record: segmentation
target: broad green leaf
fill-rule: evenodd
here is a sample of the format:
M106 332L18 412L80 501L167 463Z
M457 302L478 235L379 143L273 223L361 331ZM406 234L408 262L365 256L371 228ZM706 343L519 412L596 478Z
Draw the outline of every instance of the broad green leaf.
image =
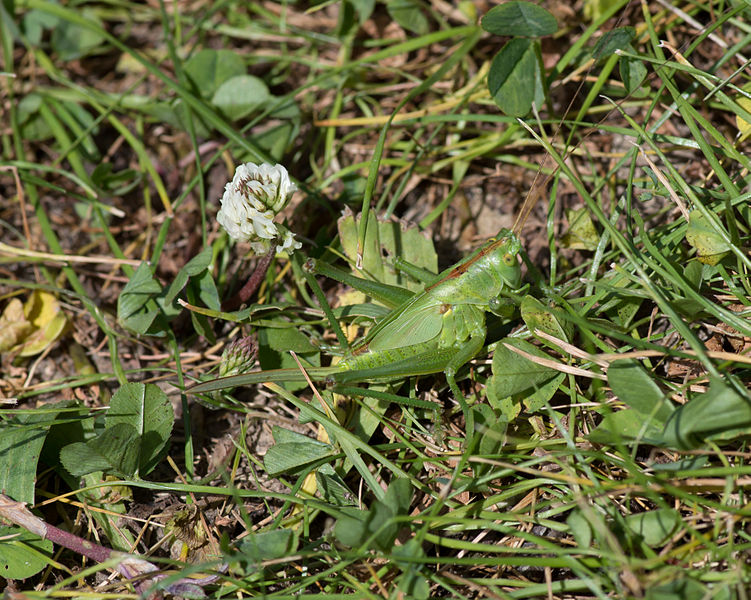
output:
M119 294L117 306L118 320L123 327L138 334L145 334L159 315L160 311L154 297L162 291L161 285L154 279L151 268L146 262L142 262L130 280Z
M278 328L262 328L257 330L258 348L257 360L260 367L264 370L287 368L299 370L298 362L290 355L290 351L294 351L303 366L320 366L320 351L311 344L309 338L294 327L287 326ZM289 392L307 388L308 384L304 380L299 381L287 381L282 384Z
M158 463L169 441L174 421L174 413L171 402L165 393L154 384L126 383L112 397L106 419L106 427L109 428L118 424L127 424L133 427L140 437L138 448L138 468L141 475L149 473Z
M226 50L202 49L187 60L184 66L185 72L195 85L202 98L211 98L223 83L232 78L246 73L246 67L240 55L234 51Z
M267 451L264 457L264 467L268 474L274 476L284 473L295 471L311 463L334 455L333 448L327 444L323 444L310 440L309 442L276 444Z
M488 398L489 402L494 409L499 412L502 418L507 422L512 422L520 415L523 407L522 406L522 401L511 396L505 397L498 397L492 394L489 386L488 389Z
M668 420L674 409L673 405L666 397L664 393L654 381L653 377L635 360L626 359L614 361L610 366L607 373L608 383L617 397L623 402L632 408L643 414L645 418L652 417L655 426L662 426Z
M628 48L635 35L635 29L632 27L621 27L606 32L597 42L592 52L593 57L597 60L611 55L617 50L622 50Z
M167 290L164 296L164 304L171 304L179 293L185 286L190 278L203 274L207 270L211 263L213 255L213 251L211 247L207 247L191 259L180 269Z
M279 121L260 132L254 136L254 141L259 147L264 149L268 152L269 156L278 161L281 161L285 152L296 138L300 131L300 119L296 118L293 120L283 121Z
M629 327L640 308L643 302L643 298L631 297L625 296L616 303L609 312L610 317L615 324L625 328Z
M715 586L714 590L695 580L686 575L678 575L678 579L662 585L651 587L646 590L645 600L736 600L737 596L726 588L716 589L720 586Z
M172 428L174 417L172 406L165 393L153 384L127 383L113 395L105 421L106 428L102 433L84 443L78 442L64 446L59 455L65 468L76 477L97 471L112 472L129 478L139 472L142 476L153 470L166 448Z
M503 36L541 37L551 35L557 31L558 25L554 16L545 9L538 5L522 1L511 1L494 7L482 18L481 23L482 28L492 34Z
M383 257L399 257L412 264L435 273L438 266L437 255L432 240L416 227L405 227L402 223L390 220L384 221L377 219L373 212L370 212L363 248L363 273L374 281L407 288L412 291L422 291L423 286L400 272L395 271ZM355 219L348 210L338 221L337 225L343 250L348 257L354 261L357 253L357 247L359 218Z
M208 270L213 256L211 248L206 248L185 264L165 291L155 278L151 267L146 263L141 263L133 276L123 289L118 298L118 318L122 326L131 331L138 334L163 335L168 322L183 312L183 308L176 300L177 296L185 288L186 283L196 281L207 305L216 311L220 306L213 281L208 281L210 274ZM208 331L199 329L199 333L208 333Z
M77 442L66 446L61 450L60 458L63 465L73 476L81 476L98 471L111 472L119 476L130 477L135 474L138 464L139 437L137 431L129 424L121 423L104 430L100 435L85 443Z
M573 338L574 329L573 324L567 319L564 311L559 308L546 306L531 295L527 295L523 298L520 309L522 318L529 329L534 334L537 329L564 341L569 341Z
M238 544L238 551L248 560L254 562L260 562L284 557L289 555L297 549L298 543L298 538L295 532L290 529L278 529L270 531L251 533Z
M114 549L127 552L133 548L135 543L133 534L119 525L119 516L127 513L126 501L133 499L130 488L123 486L101 486L106 478L101 471L95 471L80 478L72 475L61 463L60 454L62 448L75 442L84 442L95 435L95 418L91 416L80 417L72 415L69 419L58 418L56 423L51 427L40 456L40 461L56 470L60 476L71 489L79 489L76 495L81 502L92 508L91 515ZM82 407L76 409L76 413L87 414L89 409ZM104 422L104 416L100 415L100 422Z
M43 96L35 92L30 92L20 99L17 105L17 117L20 125L25 124L34 118L39 116L39 112L44 100Z
M372 544L381 551L388 551L393 547L393 543L397 536L400 525L396 522L394 518L398 513L394 511L392 507L380 501L375 501L369 512L369 517L366 524L368 535L372 534L376 534Z
M375 5L375 0L346 0L353 6L358 15L358 20L360 24L361 24L368 20L373 12Z
M697 252L697 257L701 263L711 265L716 265L730 250L730 246L717 231L714 225L698 210L693 210L689 216L689 224L686 234L686 240Z
M630 280L622 271L616 270L605 274L601 282L611 288L607 290L608 298L603 304L600 309L617 325L625 329L631 324L639 309L644 300L643 297L631 292L629 288L631 284Z
M29 43L33 46L37 46L42 42L43 29L51 29L58 25L60 19L56 16L41 10L34 9L25 13L22 20L24 32Z
M415 0L386 0L386 7L389 14L401 27L410 32L420 35L428 34L430 26L426 17L423 13L420 7L420 3Z
M585 207L575 210L567 210L566 216L569 226L561 241L564 247L579 250L584 250L593 251L597 248L600 238L591 219L589 210Z
M220 311L221 307L221 303L213 277L210 271L206 270L201 275L191 278L186 288L186 296L189 303L195 306L204 306L216 311ZM215 337L213 328L207 317L194 311L190 311L191 320L194 328L197 333L205 338L211 343L215 342Z
M106 428L100 435L85 443L90 452L90 459L94 461L101 457L110 465L105 468L91 464L85 469L89 472L100 471L110 471L117 476L131 477L136 474L138 464L139 444L140 440L137 430L129 424L123 423ZM71 471L74 475L87 475L79 469L78 473Z
M617 298L615 302L608 307L607 314L613 323L625 329L631 325L643 302L643 298L635 296L624 295Z
M397 580L396 584L399 591L398 597L416 600L426 600L431 597L431 586L420 568L421 560L426 555L420 539L412 537L404 545L393 546L390 552L390 560L402 570L402 574Z
M409 480L400 477L393 480L390 484L382 501L385 505L389 507L394 514L405 514L408 510L410 506L413 493L412 485Z
M588 519L583 515L581 509L574 509L571 513L566 521L570 531L579 547L584 548L589 548L592 541L592 529Z
M427 556L421 542L417 537L411 537L405 544L393 547L390 552L390 557L394 563L401 569L405 571L420 565L420 561L416 562L415 559L421 558ZM412 595L408 595L407 598L412 598Z
M351 547L359 546L375 535L372 541L375 547L382 551L390 551L399 531L399 525L394 518L401 515L406 515L411 504L412 490L411 484L407 479L397 478L390 484L382 501L376 500L368 511L345 507L341 509L345 516L338 520L333 533L341 543Z
M662 430L650 420L646 418L644 414L632 408L608 413L597 427L588 437L593 443L612 445L629 443L634 441L658 445L662 443Z
M709 439L717 441L731 439L738 436L751 434L751 399L747 396L742 395L724 381L710 377L710 388L704 393L695 395L691 400L674 411L665 426L664 435L665 444L680 449L691 449L700 447Z
M522 401L529 412L535 412L547 404L565 377L564 374L536 363L512 351L506 344L516 347L533 356L546 357L541 350L528 342L514 338L506 338L498 344L494 353L492 365L492 377L487 387L488 399L492 406L503 413L509 421L517 415L509 412L508 399L518 406Z
M191 297L190 293L194 294L193 299L199 301L204 306L212 310L221 311L221 302L217 288L211 272L207 269L202 273L197 275L192 278L190 283L194 285L188 285L189 293L189 301Z
M622 80L626 88L627 93L632 94L636 92L643 82L647 75L647 69L642 61L634 58L626 57L621 57L619 61L619 69Z
M69 403L57 403L31 413L20 414L6 421L0 421L0 490L14 500L34 505L34 493L38 460L51 422L57 419L60 409L65 407Z
M271 97L267 86L263 80L251 75L238 75L224 82L216 91L210 102L219 109L231 120L241 119L268 102Z
M412 485L410 481L404 478L396 478L389 485L383 500L374 502L371 512L371 517L368 523L369 533L377 533L374 544L383 551L390 551L397 536L401 525L395 521L394 517L408 514L412 496Z
M330 464L324 464L316 470L316 479L317 487L323 499L328 502L337 506L352 506L357 504L357 498Z
M0 567L0 572L5 580L25 579L34 575L50 564L53 551L53 545L51 541L42 539L35 535L19 527L8 527L0 526Z
M190 122L195 129L195 136L202 138L209 136L212 128L207 124L205 119L190 112L182 98L177 98L173 100L160 102L151 102L143 108L144 112L151 116L154 120L159 121L183 131L187 130Z
M683 274L685 278L693 287L697 291L699 291L703 280L710 277L705 277L705 272L714 272L714 268L711 266L707 266L695 261L692 261L687 264L683 270Z
M331 445L315 440L303 435L274 425L272 432L275 443L266 453L264 457L264 468L270 475L275 476L282 473L296 470L311 463L333 455L335 450Z
M400 593L400 597L416 600L428 600L431 596L431 582L415 567L413 562L413 565L403 573L396 582L397 588ZM403 556L403 552L410 551L404 548L409 545L418 546L419 544L415 538L411 538L405 546L395 546L393 550ZM413 557L421 556L412 554Z
M259 345L265 345L274 350L287 353L293 351L299 354L314 352L318 349L310 343L310 339L295 327L291 326L286 327L272 328L263 328L258 330L258 337Z
M89 28L61 19L53 29L50 41L52 47L62 61L69 61L85 56L104 42L104 38L97 32ZM80 12L80 16L100 26L103 25L95 12L84 7Z
M343 514L337 521L334 530L334 535L338 541L346 546L353 547L357 547L364 543L368 536L367 522L370 517L370 511L352 507L343 507L340 509Z
M667 508L660 508L655 510L651 510L626 516L625 521L626 526L634 533L638 535L643 539L644 543L651 547L657 547L662 545L676 530L682 521L682 516L675 510Z
M525 38L516 38L511 40L497 53L492 62L488 76L488 90L501 110L509 116L524 117L529 113L536 96L536 78L539 72L536 42Z

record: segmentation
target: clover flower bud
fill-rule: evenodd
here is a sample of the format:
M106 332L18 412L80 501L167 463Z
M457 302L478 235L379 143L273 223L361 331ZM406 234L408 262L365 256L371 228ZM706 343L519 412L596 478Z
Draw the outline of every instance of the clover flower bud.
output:
M252 336L247 336L242 338L235 340L228 344L223 351L219 367L219 377L225 377L245 373L249 371L255 363L257 348L256 342Z
M254 364L257 352L257 345L255 339L251 336L247 336L239 339L234 340L226 346L221 356L218 373L219 377L225 377L242 374L250 371ZM204 398L200 395L196 398L199 403L209 409L214 410L222 407L222 402L223 392L217 391L209 392ZM234 388L226 388L224 393L231 393Z
M277 253L284 251L293 251L302 245L294 240L294 235L284 226L274 223L274 218L284 207L298 187L290 180L287 170L281 165L245 163L237 168L232 181L226 185L217 219L231 237L237 241L250 242L253 253L264 254L269 252L275 242Z

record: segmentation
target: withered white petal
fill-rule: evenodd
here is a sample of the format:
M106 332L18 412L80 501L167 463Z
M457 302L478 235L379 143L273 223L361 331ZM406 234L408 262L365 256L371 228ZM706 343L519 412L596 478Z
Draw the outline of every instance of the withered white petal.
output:
M280 253L288 250L290 254L296 250L301 248L302 244L294 239L294 233L287 230L282 241L282 244L276 246L276 252Z

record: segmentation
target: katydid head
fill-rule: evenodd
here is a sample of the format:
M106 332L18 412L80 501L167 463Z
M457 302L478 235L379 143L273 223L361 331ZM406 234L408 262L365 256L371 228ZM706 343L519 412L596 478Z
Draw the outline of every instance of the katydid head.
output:
M507 286L511 289L518 289L521 285L521 269L519 260L519 256L521 251L521 243L514 233L506 229L502 229L495 238L493 253L500 258L500 263L497 263L497 269L499 274Z

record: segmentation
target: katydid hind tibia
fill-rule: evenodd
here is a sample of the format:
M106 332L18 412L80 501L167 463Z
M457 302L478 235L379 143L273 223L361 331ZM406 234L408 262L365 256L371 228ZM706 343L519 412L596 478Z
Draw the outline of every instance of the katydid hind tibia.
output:
M335 367L316 367L306 370L312 380L326 380L338 383L385 380L416 375L444 372L451 390L462 407L469 429L473 420L455 379L456 372L482 349L486 334L485 311L495 311L502 293L518 291L521 281L519 258L521 246L515 235L504 229L462 261L438 275L423 291L407 298L373 326L365 336L351 346ZM186 390L194 394L269 381L300 381L304 376L298 369L278 369L236 375L200 383Z

